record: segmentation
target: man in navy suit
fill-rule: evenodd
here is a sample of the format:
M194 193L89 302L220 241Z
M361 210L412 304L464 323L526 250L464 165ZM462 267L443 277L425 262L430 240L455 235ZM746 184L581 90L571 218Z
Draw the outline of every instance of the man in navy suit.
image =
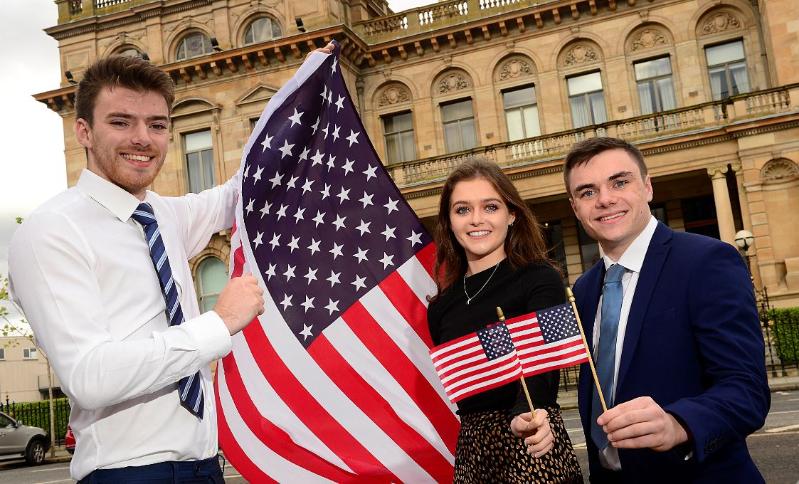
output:
M590 463L590 480L594 483L628 482L643 483L660 482L755 483L764 481L747 450L745 438L763 425L771 402L765 369L764 348L750 277L741 257L733 247L716 239L672 230L652 217L648 204L654 193L641 152L621 139L593 138L576 144L565 159L564 177L572 208L587 232L599 242L604 257L574 284L576 299L609 409L603 411L587 364L581 366L579 404Z

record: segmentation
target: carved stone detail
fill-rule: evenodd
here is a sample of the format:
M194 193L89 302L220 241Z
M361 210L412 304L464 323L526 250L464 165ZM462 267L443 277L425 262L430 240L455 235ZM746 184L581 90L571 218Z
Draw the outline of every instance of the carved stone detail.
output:
M799 177L799 166L791 160L784 158L779 158L768 161L761 170L761 180L766 183L783 182L792 180Z
M707 35L714 34L730 30L734 30L742 28L742 22L735 16L732 13L724 11L725 12L719 12L710 16L703 22L700 30L702 35Z
M456 72L458 71L448 73L439 78L437 85L438 94L444 94L456 91L470 88L472 86L470 77L462 72Z
M630 50L634 52L636 51L654 48L658 46L666 45L670 42L667 37L660 29L654 28L645 28L636 33L631 40Z
M563 57L562 65L565 67L594 63L600 61L601 59L600 55L595 47L586 43L580 43L568 49Z
M411 94L409 89L404 85L397 83L392 83L381 90L379 94L377 103L379 107L404 103L407 103L411 101Z
M496 81L504 81L533 75L534 73L533 63L530 59L524 56L514 56L502 62L497 70L495 77Z

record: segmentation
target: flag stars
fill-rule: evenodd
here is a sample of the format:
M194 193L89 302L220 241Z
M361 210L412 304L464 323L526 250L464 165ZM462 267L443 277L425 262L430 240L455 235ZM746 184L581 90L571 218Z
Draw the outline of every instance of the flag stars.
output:
M262 218L266 215L270 214L270 212L272 204L268 201L267 200L261 210L260 209L261 217Z
M250 199L246 207L245 206L246 215L249 215L254 209L254 199Z
M337 110L337 114L343 107L343 103L345 99L345 98L340 95L339 94L337 100L335 103Z
M333 61L331 65L331 75L335 73L336 71L337 64L337 60L336 57L333 57Z
M264 273L267 277L267 281L270 281L273 276L276 276L276 264L271 264L271 262L268 266L267 270L264 271Z
M336 232L340 229L346 228L346 226L344 222L346 220L346 216L343 217L337 214L336 219L333 223L336 227Z
M256 249L264 242L262 241L263 233L261 232L257 232L257 234L254 240L253 239L254 248Z
M329 132L329 124L331 123L327 123L325 127L322 130L322 131L324 134L324 138L327 139Z
M410 236L406 238L411 244L412 248L416 246L414 245L421 244L421 233L417 233L414 231L412 231Z
M359 134L360 136L360 132L356 132L352 129L350 135L345 139L347 139L349 143L349 147L350 147L354 144L358 144L358 140L357 138Z
M369 227L369 226L371 222L365 222L365 221L361 219L359 226L355 229L359 231L361 236L363 236L365 232L366 233L371 233Z
M384 231L380 233L385 237L386 241L387 241L392 238L396 238L395 234L394 233L396 229L395 227L391 227L387 225L386 224Z
M322 196L322 200L323 200L330 196L330 190L331 186L329 184L325 183L323 188L320 192Z
M310 285L312 281L318 280L316 274L318 269L313 269L309 267L307 272L303 277L307 279L307 284Z
M279 150L282 154L281 155L281 159L285 158L287 156L291 156L292 154L292 149L294 146L294 144L289 144L286 138L283 145Z
M364 172L363 170L363 174L366 175L367 181L368 183L371 178L376 178L376 174L377 166L373 165L368 167Z
M277 212L276 213L278 222L281 218L282 218L286 216L286 211L288 207L288 206L284 204L281 204L281 205Z
M299 156L299 161L307 161L308 159L309 152L310 152L308 147L306 146L305 146Z
M305 341L310 337L312 336L311 329L312 331L312 325L303 324L303 329L299 334L303 336L303 341Z
M300 238L293 235L291 240L287 245L290 249L290 253L291 253L295 252L293 251L299 248L299 242Z
M350 189L346 189L342 187L339 194L337 196L339 199L341 205L345 200L349 200L349 193Z
M308 179L306 179L302 187L302 191L304 196L308 191L311 191L311 186L314 182L314 180Z
M297 108L295 106L294 110L293 115L288 118L291 122L291 126L289 127L293 127L296 123L297 124L303 125L302 124L300 119L304 112L298 112Z
M268 149L271 149L271 142L273 138L273 137L266 134L264 139L261 143L262 147L262 152L264 152Z
M260 181L262 173L264 169L264 168L259 166L256 170L256 172L253 176L254 182L253 181L254 184L259 181Z
M357 251L353 256L357 259L360 264L364 261L368 261L367 255L368 249L363 249L359 247Z
M313 303L315 298L314 297L310 297L306 295L305 297L305 301L304 302L300 304L304 309L304 312L307 313L309 309L313 309L315 307Z
M346 161L342 167L345 173L345 176L354 171L352 167L353 167L354 161L352 160L346 159Z
M317 148L316 152L311 158L313 161L312 166L320 165L324 164L323 163L324 154L320 152Z
M339 134L340 128L338 125L334 125L334 129L331 136L333 137L335 143L336 140L337 141L340 136Z
M379 260L383 265L383 269L385 269L389 266L394 264L393 259L393 255L390 255L384 252L383 258Z
M319 246L321 241L317 241L316 239L312 238L311 244L306 248L311 251L311 252L312 257L316 252L320 251L320 250Z
M327 100L327 93L328 93L326 85L323 85L323 90L320 94L323 100L323 102Z
M326 280L331 283L331 288L340 283L340 272L336 272L331 270L331 274L330 275Z
M329 155L327 164L328 172L330 172L334 167L335 169L335 159L336 157L332 155Z
M322 212L318 210L316 216L312 219L315 223L315 227L317 227L321 224L324 223L324 216L327 214L324 212Z
M298 208L296 213L294 215L295 223L298 223L302 220L304 220L304 214L305 208Z
M291 278L295 277L295 272L296 266L293 266L287 263L287 267L286 271L282 274L286 277L287 282L291 280Z
M391 198L389 198L387 203L383 205L387 210L387 214L389 215L394 211L398 211L397 205L398 201Z
M373 205L372 198L373 198L373 194L368 194L365 190L363 194L363 195L359 200L362 204L364 209L368 206Z
M280 234L276 233L274 233L272 239L270 240L269 245L271 245L273 251L275 250L274 249L280 245L279 241L280 237Z
M333 241L333 246L329 252L333 256L333 260L342 255L343 244L338 244L334 242Z
M292 305L292 296L289 295L284 293L284 297L283 299L279 304L283 306L283 311L285 312L286 311L288 307Z
M339 300L335 300L335 301L329 298L329 303L324 307L329 311L329 315L331 315L335 312L339 312L338 303L339 305Z
M272 188L274 188L277 186L281 185L282 181L283 175L276 171L274 176L270 179L268 180L272 183Z
M365 282L366 278L356 275L354 280L350 283L355 287L355 291L357 291L366 287Z
M296 188L296 183L298 179L298 176L292 176L286 183L287 190L289 188Z
M318 127L320 123L320 117L318 117L316 121L312 126L312 134L315 134L318 129Z

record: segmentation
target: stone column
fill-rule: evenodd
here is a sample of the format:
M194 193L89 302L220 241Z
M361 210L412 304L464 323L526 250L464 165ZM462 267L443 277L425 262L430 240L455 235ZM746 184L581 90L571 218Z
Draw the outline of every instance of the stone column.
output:
M743 170L741 164L732 164L731 166L735 174L742 219L743 229L753 232L751 220L751 216L749 208L749 201L743 179ZM750 271L753 282L756 288L762 287L762 285L757 258L757 240L752 248L750 247L747 254Z
M707 168L708 173L712 180L712 185L720 239L735 246L734 237L735 231L734 222L728 187L725 173L729 170L725 164L720 166Z

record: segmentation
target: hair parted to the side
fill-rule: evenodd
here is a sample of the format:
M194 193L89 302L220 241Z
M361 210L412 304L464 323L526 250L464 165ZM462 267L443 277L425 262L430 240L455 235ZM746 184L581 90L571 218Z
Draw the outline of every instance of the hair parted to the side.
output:
M434 299L440 296L443 291L464 275L467 269L467 261L465 251L455 238L450 222L451 198L455 185L460 182L481 178L489 182L501 197L511 212L515 214L515 220L507 235L504 245L507 259L513 268L518 268L533 262L544 262L556 267L546 255L547 250L541 228L531 210L521 197L514 185L496 164L484 158L472 158L459 166L449 175L443 186L434 236L436 244L436 257L434 271L437 288L437 293Z
M608 137L597 137L583 140L573 145L566 157L564 167L564 178L567 194L571 196L569 184L569 177L572 170L576 167L587 163L595 156L607 150L621 149L627 152L639 167L642 178L645 178L648 172L643 156L640 150L628 142L621 139Z
M175 98L173 81L166 73L139 57L115 55L98 60L88 68L78 86L76 94L76 117L87 121L91 127L93 120L93 112L98 94L105 88L122 87L141 92L152 91L163 96L170 111Z

